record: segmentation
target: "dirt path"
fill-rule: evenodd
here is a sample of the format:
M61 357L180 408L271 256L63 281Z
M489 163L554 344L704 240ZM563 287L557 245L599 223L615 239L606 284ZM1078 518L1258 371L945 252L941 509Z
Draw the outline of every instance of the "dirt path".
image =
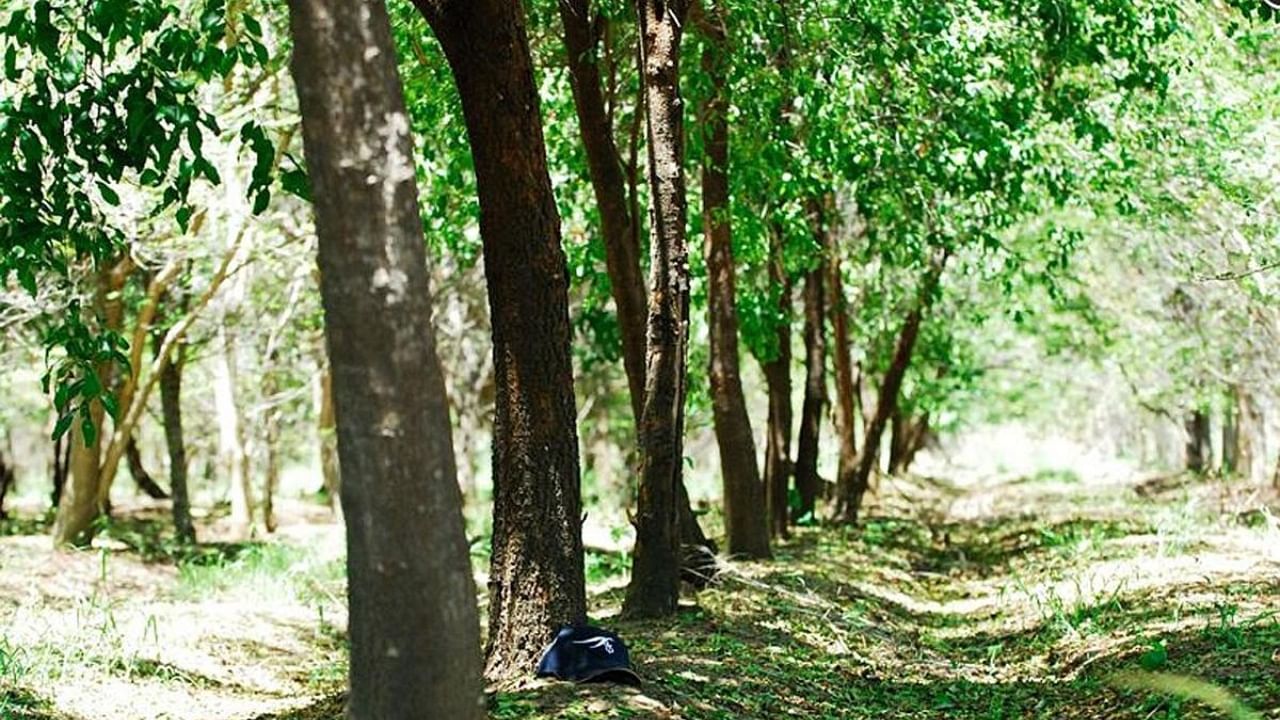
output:
M958 484L923 480L885 482L862 529L803 528L767 563L730 564L721 582L670 622L633 623L612 619L620 600L620 577L602 577L593 585L595 616L627 638L647 683L643 692L542 683L494 690L490 715L499 719L552 718L1143 718L1225 717L1199 702L1122 686L1124 672L1142 670L1209 680L1260 714L1235 717L1280 717L1280 524L1258 509L1261 499L1238 487L1115 479L1088 484L1067 473L1026 478L984 478ZM145 513L118 531L114 549L50 556L43 535L0 537L0 689L0 718L169 719L339 718L344 664L340 531L330 523L297 523L284 543L216 546L178 564L155 533L163 523Z

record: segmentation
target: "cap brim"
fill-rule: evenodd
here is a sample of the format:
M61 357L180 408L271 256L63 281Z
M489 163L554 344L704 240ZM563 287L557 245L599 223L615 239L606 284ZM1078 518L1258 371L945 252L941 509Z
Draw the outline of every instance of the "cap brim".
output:
M579 684L595 682L615 682L637 687L642 685L641 679L632 669L621 667L616 667L594 671L575 679L574 682Z

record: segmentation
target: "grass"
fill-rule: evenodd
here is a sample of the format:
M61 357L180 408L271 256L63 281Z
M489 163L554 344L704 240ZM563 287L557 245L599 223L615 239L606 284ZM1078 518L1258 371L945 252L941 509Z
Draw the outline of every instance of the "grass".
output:
M732 563L718 581L667 621L628 621L615 617L630 559L626 554L591 549L586 557L590 602L599 622L625 637L645 681L644 690L530 681L491 689L488 714L499 720L580 720L682 718L688 720L960 718L1129 719L1280 718L1280 532L1265 511L1234 514L1206 495L1215 487L1175 485L1139 496L1131 486L1102 490L1061 476L962 490L937 481L912 484L901 497L885 494L859 529L802 527L765 563ZM39 611L64 619L62 634L0 638L0 718L62 718L64 699L46 690L111 680L176 696L170 717L254 717L241 710L187 714L180 698L201 696L225 703L257 697L259 720L327 720L341 717L346 663L342 563L307 544L276 542L184 548L166 544L164 533L142 523L115 529L123 550L76 558L99 577L80 598L46 601ZM1000 500L978 516L953 516L954 503L987 491ZM118 590L133 573L157 578L150 598ZM198 633L180 634L180 623L199 615ZM197 649L213 658L213 664L191 659ZM264 684L252 678L269 671L275 679ZM141 717L119 711L102 717Z

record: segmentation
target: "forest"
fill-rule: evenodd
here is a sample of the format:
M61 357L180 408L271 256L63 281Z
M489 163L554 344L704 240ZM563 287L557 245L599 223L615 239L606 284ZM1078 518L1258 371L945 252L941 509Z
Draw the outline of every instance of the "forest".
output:
M0 0L0 720L518 720L858 718L1280 719L1280 152L1280 4L1270 0L335 0Z

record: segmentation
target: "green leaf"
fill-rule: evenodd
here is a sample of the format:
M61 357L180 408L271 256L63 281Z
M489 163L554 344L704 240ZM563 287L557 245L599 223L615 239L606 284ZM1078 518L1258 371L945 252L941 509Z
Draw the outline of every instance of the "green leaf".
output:
M120 197L110 186L102 182L98 182L97 185L99 191L105 201L113 206L118 206L120 203Z
M270 199L270 190L264 188L256 194L253 209L253 214L258 215L265 211L269 205Z

